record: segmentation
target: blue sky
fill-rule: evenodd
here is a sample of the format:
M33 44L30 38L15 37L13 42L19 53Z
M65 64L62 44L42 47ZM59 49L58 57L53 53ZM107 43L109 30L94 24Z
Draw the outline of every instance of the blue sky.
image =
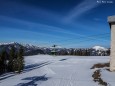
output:
M54 44L58 45L62 47L77 47L75 48L82 47L91 47L97 45L103 46L106 47L110 47L110 31L109 26L107 22L107 17L115 14L115 4L114 0L108 0L108 1L113 3L99 3L98 4L97 0L0 0L0 42L11 42L13 41L23 43L28 43L41 46L51 46ZM105 1L107 2L107 0L104 0Z

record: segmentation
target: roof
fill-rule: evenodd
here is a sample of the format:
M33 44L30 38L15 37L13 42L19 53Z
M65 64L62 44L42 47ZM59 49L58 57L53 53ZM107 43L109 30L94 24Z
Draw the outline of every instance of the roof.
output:
M115 15L113 16L109 16L107 21L108 21L110 27L111 29L111 24L115 24Z
M108 18L108 22L111 23L115 23L115 15L113 16L109 16Z

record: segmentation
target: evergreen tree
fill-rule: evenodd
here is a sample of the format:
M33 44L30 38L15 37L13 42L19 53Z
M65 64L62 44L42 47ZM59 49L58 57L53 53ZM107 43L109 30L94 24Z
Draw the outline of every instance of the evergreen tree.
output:
M82 50L80 48L79 53L79 55L82 56Z
M7 72L7 64L8 66L7 62L8 64L7 59L7 55L8 55L6 51L4 49L1 54L0 63L1 69L1 73Z
M0 74L4 73L3 72L3 67L2 69L3 61L1 55L0 56Z
M9 72L14 71L15 71L14 67L12 66L15 66L14 62L15 54L15 50L14 46L12 46L10 51L9 54L9 59L8 70Z
M74 55L74 49L71 49L71 55Z
M17 59L18 58L14 58L12 64L13 64L12 68L13 72L17 72L18 70L18 63L19 63Z
M15 46L12 46L10 52L9 53L9 57L6 51L5 50L1 53L0 58L0 74L4 73L5 72L19 72L19 73L23 70L24 66L24 57L23 56L24 52L23 47L20 47L19 51L17 53L16 51L14 47Z
M23 47L20 47L18 54L17 60L18 66L18 71L19 73L23 70L24 66L24 57L23 56L24 52Z
M110 50L109 48L106 52L109 57L110 54Z

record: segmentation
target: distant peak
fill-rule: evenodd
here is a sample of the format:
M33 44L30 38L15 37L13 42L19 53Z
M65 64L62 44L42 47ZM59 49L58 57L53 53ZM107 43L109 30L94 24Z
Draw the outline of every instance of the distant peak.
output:
M98 50L107 50L107 48L99 46L94 46L93 49Z
M4 45L15 44L19 44L16 42L8 42L10 43L7 42L5 43L0 43L0 45Z

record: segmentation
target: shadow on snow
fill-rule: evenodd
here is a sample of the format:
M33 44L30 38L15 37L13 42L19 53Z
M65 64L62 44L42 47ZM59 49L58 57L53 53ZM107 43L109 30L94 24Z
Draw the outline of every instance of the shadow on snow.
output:
M36 82L41 81L45 81L49 79L49 77L46 77L46 74L42 76L40 76L28 77L21 80L29 80L29 82L25 83L20 83L15 86L37 86Z
M21 73L25 73L38 68L42 67L51 63L52 62L47 61L47 62L40 63L38 64L34 64L25 66L23 72ZM3 80L10 77L15 76L15 73L11 72L9 73L7 73L0 76L0 80Z
M64 61L68 59L62 59L58 61Z

